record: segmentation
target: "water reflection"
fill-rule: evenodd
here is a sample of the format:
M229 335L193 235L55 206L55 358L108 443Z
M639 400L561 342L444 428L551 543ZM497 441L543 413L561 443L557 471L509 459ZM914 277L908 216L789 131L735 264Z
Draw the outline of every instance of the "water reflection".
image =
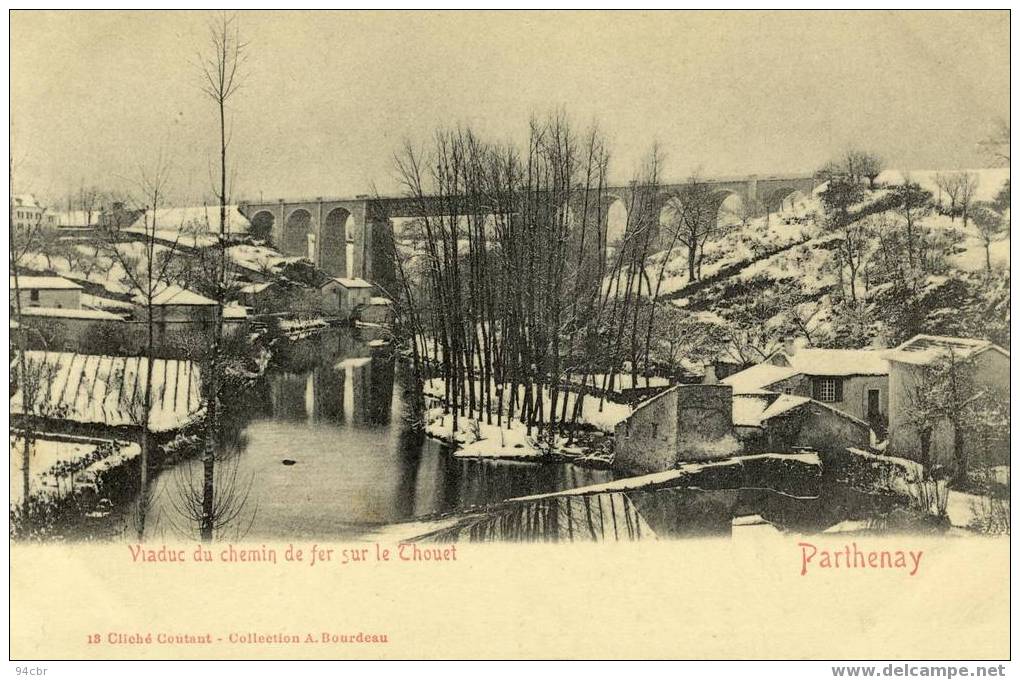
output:
M546 465L457 459L440 444L410 431L403 421L404 391L400 367L391 356L373 354L364 339L349 331L330 331L278 348L268 374L246 393L234 396L223 422L224 449L236 453L222 471L234 474L247 491L246 508L221 538L274 539L357 537L368 524L386 523L493 503L513 497L608 481L612 473L578 468L567 464ZM170 538L193 538L179 514L179 478L201 476L201 460L192 459L178 464L178 470L164 470L155 481L149 534Z

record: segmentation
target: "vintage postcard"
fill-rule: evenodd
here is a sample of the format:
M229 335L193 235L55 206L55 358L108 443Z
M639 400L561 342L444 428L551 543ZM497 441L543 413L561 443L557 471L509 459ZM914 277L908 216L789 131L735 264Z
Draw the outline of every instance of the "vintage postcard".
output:
M969 674L998 675L1010 653L1010 16L1008 11L584 11L24 11L10 12L9 258L10 648L11 660L196 659L667 659L975 660ZM928 675L946 667L888 665L878 675Z

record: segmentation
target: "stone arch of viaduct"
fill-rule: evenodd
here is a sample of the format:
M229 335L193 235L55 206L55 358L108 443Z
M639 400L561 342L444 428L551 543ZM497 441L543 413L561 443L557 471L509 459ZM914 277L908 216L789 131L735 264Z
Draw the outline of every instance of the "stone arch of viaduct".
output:
M317 198L309 200L279 200L267 202L243 202L239 208L251 222L253 231L270 236L274 245L286 255L304 257L331 275L339 277L360 277L386 287L394 278L391 248L393 220L443 214L439 203L406 198L360 196L353 198ZM735 196L758 212L774 212L793 194L811 195L819 181L808 175L781 176L707 179L701 181L710 189L716 209L729 197ZM570 210L577 215L586 209L599 211L603 238L609 237L612 227L613 212L624 215L633 204L638 187L631 185L605 187L597 201L579 196L571 201ZM650 207L658 213L672 199L681 195L687 183L660 185Z

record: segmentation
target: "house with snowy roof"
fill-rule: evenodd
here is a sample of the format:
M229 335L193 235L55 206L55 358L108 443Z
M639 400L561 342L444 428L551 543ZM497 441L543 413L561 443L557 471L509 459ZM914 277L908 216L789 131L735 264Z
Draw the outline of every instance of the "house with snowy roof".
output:
M1008 434L1010 361L1009 352L988 340L927 335L917 335L883 355L890 365L889 386L889 453L924 463L949 465L953 464L955 448L959 444L972 462L993 465L1009 464L1008 436L982 437L979 432L957 432L951 414L965 419L959 424L966 429L973 420L985 417L973 409L998 413L1006 422L996 430ZM920 412L944 410L947 415L924 423ZM949 389L940 388L940 382L949 384Z
M10 301L12 309L15 301L15 282L17 286L18 296L22 310L32 307L42 307L60 309L80 309L82 286L70 280L57 276L18 276L16 281L12 275L9 279Z
M637 405L631 415L621 421L614 430L614 466L629 471L655 472L671 468L680 462L721 458L742 454L791 452L807 448L823 453L840 452L850 447L867 449L872 444L872 430L867 422L810 397L758 389L737 393L733 386L724 382L716 384L677 385ZM777 375L772 366L756 373Z
M217 302L200 294L175 284L160 284L156 289L151 301L153 319L158 323L164 324L170 322L208 324L212 321ZM149 305L148 296L139 293L134 296L133 301L138 307L138 317L145 320Z
M773 354L764 362L724 378L721 382L732 386L735 395L769 392L808 398L868 423L877 431L883 431L888 418L889 378L889 364L882 349L835 349L797 348L790 346Z
M210 341L219 305L216 301L198 293L175 284L160 284L152 297L150 310L147 296L138 293L134 297L136 326L133 330L135 347L144 348L146 340L148 315L151 313L154 324L154 341L162 355L204 357L210 346ZM229 303L222 306L223 332L225 336L246 332L248 325L248 308L235 303Z
M373 295L374 287L370 282L358 277L350 278L337 277L324 280L318 287L323 296L322 303L322 310L327 313L337 314L343 316L350 316L357 307L367 304Z

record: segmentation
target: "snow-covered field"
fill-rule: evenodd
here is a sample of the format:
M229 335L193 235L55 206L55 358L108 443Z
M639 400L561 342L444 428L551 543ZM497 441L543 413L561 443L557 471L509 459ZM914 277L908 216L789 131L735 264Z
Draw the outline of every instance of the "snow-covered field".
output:
M578 422L588 424L603 432L612 433L616 425L625 418L629 416L632 411L631 406L604 401L600 411L600 400L596 397L588 396L583 400ZM444 398L445 381L441 378L433 378L425 382L424 390L426 395L438 399ZM558 409L562 408L563 400L567 399L567 412L572 414L577 397L576 393L560 391L559 396ZM550 404L550 395L547 388L543 388L542 398L547 412ZM518 404L522 403L525 395L524 387L518 385ZM476 394L480 393L481 381L474 381ZM496 395L496 385L492 384L492 394ZM504 395L504 406L509 396Z
M265 246L245 245L238 245L227 248L228 257L238 265L256 271L270 271L286 263L298 261L303 258L283 256L279 251Z
M118 442L116 452L93 461L87 459L95 457L99 444L91 440L70 441L39 438L33 440L30 450L29 472L30 476L30 494L60 497L73 493L76 483L89 482L99 473L132 459L141 453L137 443ZM10 502L13 506L24 499L23 466L24 439L19 436L10 436ZM70 468L80 468L71 473Z
M531 460L543 458L545 453L538 447L534 437L528 436L524 425L515 420L509 424L509 428L490 425L474 419L460 418L457 431L453 430L453 414L442 414L442 408L430 409L427 419L426 433L430 436L448 443L458 445L453 456L470 458L475 457L501 459Z

